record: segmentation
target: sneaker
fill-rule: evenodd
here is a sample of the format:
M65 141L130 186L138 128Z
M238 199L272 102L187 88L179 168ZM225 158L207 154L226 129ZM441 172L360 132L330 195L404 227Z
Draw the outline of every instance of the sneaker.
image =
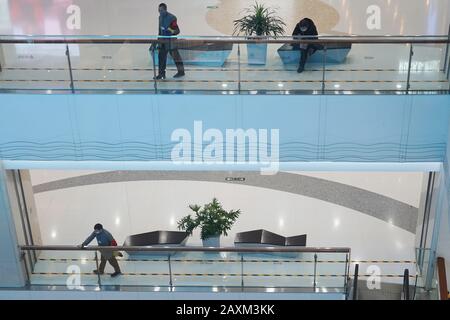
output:
M96 274L100 274L100 275L104 274L104 272L100 272L97 270L93 270L93 273Z
M178 72L172 77L175 78L179 78L185 76L185 72L183 70L182 72Z
M112 275L111 273L111 277L115 277L120 275L123 274L119 271L120 272L114 272Z
M300 66L297 71L298 73L302 73L304 71L304 67L302 66Z
M166 79L166 75L164 74L158 74L157 76L153 77L153 80L162 80Z

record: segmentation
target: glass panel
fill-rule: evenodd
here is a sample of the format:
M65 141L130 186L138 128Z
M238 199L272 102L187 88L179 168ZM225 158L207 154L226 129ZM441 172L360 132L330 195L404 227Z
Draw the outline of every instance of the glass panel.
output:
M438 282L437 275L436 264L434 263L431 270L429 265L430 259L434 259L434 255L432 250L427 248L425 249L416 249L416 255L418 263L417 267L418 271L416 292L415 297L416 300L439 300ZM432 278L428 288L427 285L427 279L429 272L432 272Z
M167 43L163 42L159 44L154 56L157 73L159 68L159 60L163 58L166 53L168 56L167 61L166 80L159 80L157 84L158 90L172 92L189 90L190 91L198 91L202 90L219 92L224 93L236 93L238 89L239 68L238 57L238 47L231 42L209 41L186 41L180 40L175 43ZM178 71L183 69L185 72L185 76L178 78L174 78ZM169 50L166 48L174 48L175 50ZM182 63L181 67L180 58Z
M70 46L73 64L75 84L76 89L103 89L116 90L121 93L126 90L158 90L162 92L176 93L187 90L192 91L203 90L227 93L233 93L238 90L238 70L237 53L232 43L208 41L196 42L181 41L172 42L163 41L154 47L149 44L79 44ZM166 56L166 62L165 79L159 79L156 84L153 78L160 73L159 60ZM178 70L184 70L185 76L174 78Z
M346 282L345 276L347 271L347 267L346 260L347 254L343 253L317 253L317 277L316 284L317 288L338 288L344 290Z
M413 47L414 54L411 63L410 90L449 90L449 83L446 77L445 63L445 59L447 45L437 44L415 44ZM404 65L407 69L407 64Z
M95 251L41 251L31 277L31 285L56 285L65 286L70 289L76 289L83 290L83 286L98 286L98 276L92 272L97 269L95 258ZM168 259L166 254L145 254L133 253L129 255L123 252L123 257L116 257L122 272L121 276L115 278L109 277L114 271L110 264L106 262L105 274L101 276L101 285L151 286L169 286L169 276ZM99 262L100 264L100 254L98 254Z
M432 280L430 296L430 300L439 300L439 294L440 296L439 289L439 284L437 268L435 267L433 271L433 280Z
M409 46L402 44L353 44L345 60L341 62L346 49L337 48L332 44L327 44L326 67L326 90L331 91L342 91L350 94L354 91L360 90L381 91L406 91L407 73L407 67L405 70L409 60Z
M84 287L94 287L98 285L98 277L92 271L96 269L95 254L93 251L40 251L37 255L37 260L32 273L30 279L32 285L42 285L63 286L69 289L76 289L83 290Z
M448 91L449 89L450 91L450 43L448 43L444 45L445 47L445 52L447 53L446 58L446 64L444 70L446 77L447 81L449 81ZM450 39L450 28L449 30L449 41Z
M241 264L239 255L237 253L217 252L189 252L183 253L179 252L172 256L172 261L173 285L178 286L213 287L234 287L241 286Z
M418 284L417 282L418 287L425 287L426 283L428 269L429 265L430 253L430 249L417 249L416 252L417 269L418 275Z
M322 89L322 62L314 58L307 66L307 70L301 74L297 73L300 60L300 50L294 50L290 44L241 44L241 68L242 90L248 91L255 94L268 92L293 93L290 91L317 91Z
M114 271L111 265L107 261L105 272L101 277L101 286L143 286L168 289L171 284L175 287L191 287L218 290L222 287L253 288L265 289L266 292L274 292L278 288L288 288L313 291L314 285L314 253L240 253L218 252L129 252L123 252L123 257L116 257L123 274L115 278L109 277ZM31 285L61 286L70 289L80 290L98 286L98 277L94 272L97 268L95 257L95 251L82 250L78 251L43 251L37 252L37 261L31 274ZM345 281L345 260L346 254L317 254L316 286L323 292L332 292L327 289L344 291Z
M246 287L261 287L269 289L272 288L287 288L291 287L302 288L313 288L314 276L314 253L260 253L250 254L246 253L244 256L245 261L244 266L244 283Z
M129 251L127 252L123 252L123 257L117 259L123 274L115 280L108 277L104 280L102 279L102 285L114 284L118 282L120 285L131 286L170 287L170 278L168 258L169 254L168 252L157 252L153 253L145 252L133 252ZM112 273L111 265L109 267Z
M154 90L153 77L154 76L153 67L149 50L150 45L142 44L72 44L69 46L70 50L73 71L74 85L76 90L117 90L118 92L126 90Z
M406 90L411 45L407 44L378 43L366 44L351 43L352 39L347 42L328 43L310 48L305 69L301 74L297 73L301 55L300 49L288 43L237 44L232 38L202 37L184 37L161 41L154 51L150 50L155 37L127 37L128 41L116 36L81 36L61 38L53 37L38 38L42 40L55 40L74 39L89 40L85 43L69 45L75 88L81 90L116 90L119 94L126 90L153 91L158 88L161 93L181 93L185 91L208 91L226 94L245 92L253 94L278 93L306 93L319 94L323 91L351 94L355 91L389 91L403 94ZM0 63L3 69L0 73L0 89L34 89L45 90L70 89L70 79L65 44L36 44L28 43L18 44L2 43L0 47ZM411 90L449 90L448 72L450 64L445 65L446 55L450 55L447 44L415 44L411 67ZM159 61L167 54L166 78L155 83L153 77L159 73ZM177 72L176 61L183 61L185 76L172 78ZM126 43L93 43L94 40L119 40ZM417 37L410 40L440 40L444 37ZM2 36L6 40L24 40L23 38ZM134 40L148 43L129 43ZM25 37L26 41L32 41L33 37ZM407 38L398 37L399 41Z
M14 44L4 43L0 45L0 62L1 66L0 79L0 89L23 90L48 90L48 93L52 93L52 90L70 90L70 77L65 44Z

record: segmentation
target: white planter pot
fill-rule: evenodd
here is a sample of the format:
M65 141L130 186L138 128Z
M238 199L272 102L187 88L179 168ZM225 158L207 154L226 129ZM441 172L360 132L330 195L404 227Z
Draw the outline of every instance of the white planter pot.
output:
M204 248L205 247L220 247L220 236L216 237L213 237L202 240Z
M247 46L248 64L255 65L264 65L266 64L267 56L267 44L247 44Z

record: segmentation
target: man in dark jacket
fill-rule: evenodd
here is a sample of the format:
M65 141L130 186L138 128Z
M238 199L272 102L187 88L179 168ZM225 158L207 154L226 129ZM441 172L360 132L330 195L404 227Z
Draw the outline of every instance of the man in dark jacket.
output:
M94 231L81 245L82 248L86 246L96 237L99 246L112 246L114 239L110 232L104 229L102 225L98 223L94 227ZM101 261L98 270L92 271L96 274L103 274L106 265L106 261L108 261L114 269L115 273L111 274L111 277L115 277L121 274L121 271L118 263L112 251L100 250L101 254Z
M306 37L304 39L318 40L318 32L316 27L313 21L308 18L304 18L297 24L292 34L294 38ZM312 55L315 51L321 48L321 45L311 44L305 44L299 43L301 44L294 44L294 49L301 51L301 55L298 69L298 73L303 73L304 69L308 56Z
M161 38L159 41L159 52L158 56L159 68L159 72L155 79L157 80L166 79L166 72L167 56L169 52L176 65L178 72L174 75L174 79L175 78L183 77L185 75L183 62L181 57L178 51L174 46L172 41L168 38ZM174 36L180 33L180 30L178 25L176 16L172 14L167 11L167 6L164 2L159 5L159 31L158 36L165 37Z

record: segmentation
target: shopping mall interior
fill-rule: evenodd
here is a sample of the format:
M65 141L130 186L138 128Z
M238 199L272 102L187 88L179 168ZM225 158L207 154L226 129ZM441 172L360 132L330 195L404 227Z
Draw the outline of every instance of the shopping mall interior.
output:
M266 22L282 29L277 33L250 34L237 21L253 15L255 0L166 0L162 12L160 0L0 0L0 271L0 299L208 299L379 300L447 300L450 277L450 1L444 0L257 0L270 18ZM314 35L292 34L306 17L312 20L318 32Z

